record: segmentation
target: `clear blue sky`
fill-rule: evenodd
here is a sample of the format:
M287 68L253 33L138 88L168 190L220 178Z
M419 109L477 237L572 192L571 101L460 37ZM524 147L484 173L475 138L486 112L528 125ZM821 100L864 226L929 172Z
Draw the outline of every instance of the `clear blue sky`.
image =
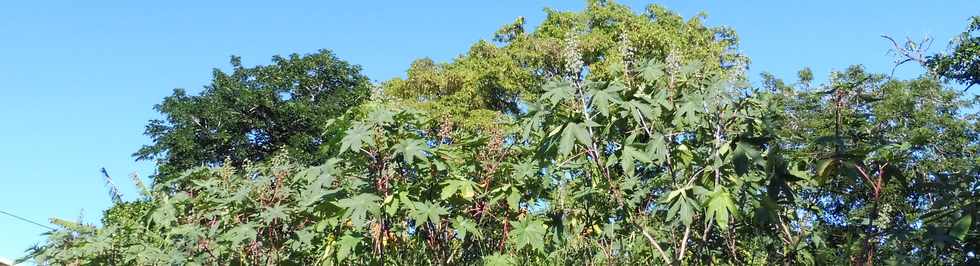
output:
M129 200L136 195L126 176L135 170L145 176L152 173L152 164L135 162L130 155L149 140L141 134L147 120L158 117L151 107L179 86L195 92L208 82L212 67L227 68L229 55L241 55L246 65L267 64L271 55L313 52L321 48L333 49L341 58L363 66L368 77L378 82L403 74L411 61L422 56L446 61L461 53L477 40L488 39L499 26L525 15L533 26L542 20L544 6L565 10L580 10L585 1L541 1L513 0L505 1L225 1L126 1L98 4L82 1L7 1L0 2L0 210L45 223L50 216L76 220L82 213L85 222L96 223L110 201L98 170L106 166ZM708 24L733 26L742 38L741 50L751 58L753 77L764 70L792 80L799 68L810 65L819 81L831 70L862 63L875 72L890 72L892 58L886 55L889 46L879 35L935 37L934 50L945 49L947 41L966 26L968 16L980 14L980 4L973 0L928 2L910 1L675 1L659 2L688 18L703 10L709 14ZM29 247L42 240L44 229L0 214L0 257L17 258ZM910 64L896 73L904 77L917 76L922 70ZM649 2L625 2L638 10Z

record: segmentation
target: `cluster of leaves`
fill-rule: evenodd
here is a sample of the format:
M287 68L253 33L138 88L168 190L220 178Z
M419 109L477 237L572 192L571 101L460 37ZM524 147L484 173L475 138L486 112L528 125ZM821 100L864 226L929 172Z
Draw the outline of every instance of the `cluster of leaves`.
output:
M978 215L978 130L975 115L966 114L975 104L930 77L904 81L864 72L859 66L834 74L826 84L811 85L812 73L802 70L799 83L791 85L768 75L762 88L752 88L744 81L745 58L734 52L736 36L728 29L702 27L698 17L687 21L655 5L641 15L614 3L591 1L583 13L549 11L547 19L535 30L527 33L521 20L498 31L499 46L484 42L449 65L420 60L413 65L406 80L388 81L365 102L325 115L332 118L316 123L318 161L288 147L275 156L269 151L254 164L233 156L205 167L173 166L180 171L156 182L138 202L120 202L106 213L101 227L58 221L63 228L49 233L47 243L34 249L30 257L40 264L237 264L358 264L521 265L590 264L726 264L749 265L788 264L975 264L979 232L973 221Z

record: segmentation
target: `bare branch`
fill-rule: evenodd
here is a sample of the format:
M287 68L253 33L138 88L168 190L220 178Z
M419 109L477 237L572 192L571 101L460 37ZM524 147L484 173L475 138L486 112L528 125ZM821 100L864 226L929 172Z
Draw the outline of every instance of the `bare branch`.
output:
M657 249L665 263L667 264L671 264L671 260L667 254L666 253L652 236L647 232L645 228L641 228L641 232L653 246Z
M892 70L892 76L897 67L907 62L914 61L925 67L927 63L927 61L925 54L926 50L928 50L932 43L932 38L926 37L918 42L916 42L909 38L901 45L892 37L885 35L881 35L881 37L891 42L893 47L890 52L896 54L895 64Z

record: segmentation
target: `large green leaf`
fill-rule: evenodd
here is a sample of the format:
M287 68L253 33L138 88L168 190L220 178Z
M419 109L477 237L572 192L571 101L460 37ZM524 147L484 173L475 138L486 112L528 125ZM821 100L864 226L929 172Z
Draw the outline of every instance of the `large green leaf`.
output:
M229 243L231 246L236 247L239 245L255 240L257 236L257 233L254 225L250 224L240 224L226 231L219 236L219 240Z
M713 218L718 225L722 230L726 230L728 225L730 215L735 209L735 204L730 194L723 188L719 186L713 192L709 194L709 199L707 209L707 215Z
M972 222L972 215L966 214L961 217L950 229L950 236L958 240L963 241L970 229Z
M166 226L176 221L176 210L172 203L165 199L159 202L159 206L153 211L150 217L150 220L159 226Z
M668 210L667 217L668 220L673 220L678 219L683 224L688 226L693 223L693 218L695 214L696 210L696 202L685 194L681 193L676 199Z
M735 142L736 146L732 155L733 156L732 161L736 174L741 175L747 174L754 165L761 164L762 160L761 152L756 149L752 144L745 142Z
M428 151L428 147L425 142L419 139L407 139L399 142L394 148L398 153L402 155L407 164L412 164L416 158L425 161L427 158L426 152Z
M650 159L658 163L662 163L665 162L668 154L668 149L667 144L665 138L662 134L658 133L653 133L647 146L646 151L649 155Z
M288 221L289 217L287 213L287 207L280 205L268 207L259 214L260 220L266 224L270 224L277 220L284 221Z
M471 233L478 238L483 238L482 232L479 229L476 223L472 220L461 216L456 216L452 221L452 227L456 230L458 238L465 241L466 236Z
M580 124L575 123L571 123L565 130L571 130L575 137L578 142L584 146L588 146L592 144L592 137L590 132L588 128Z
M510 233L510 240L512 244L514 244L516 249L521 249L529 245L540 252L544 252L544 237L547 232L547 228L544 223L530 216L526 216L525 218L515 222L511 221L512 229Z
M644 102L637 100L631 100L624 103L624 105L629 111L630 115L632 115L633 119L637 124L642 124L639 122L643 121L643 123L652 123L652 121L658 117L658 113L648 104Z
M362 238L360 237L356 237L350 234L344 234L336 243L336 257L338 262L344 261L351 253L352 251L356 249L357 245L361 242Z
M568 123L565 127L561 134L559 142L558 153L562 155L566 155L570 153L574 147L576 131L576 129L579 126L575 123Z
M621 100L619 96L619 92L622 88L622 85L617 82L615 87L612 83L607 89L601 90L595 89L591 90L592 97L591 100L594 107L604 116L608 117L609 113L610 103L619 103Z
M308 185L300 193L300 201L299 205L304 207L312 205L324 199L325 196L332 194L338 191L340 189L326 189L334 182L337 172L336 165L340 160L334 159L330 159L328 162L320 166L312 167L306 169L297 174L300 179L309 181Z
M366 224L366 217L368 213L375 214L379 213L380 207L379 202L381 198L374 194L364 193L348 198L339 200L334 204L347 210L345 216L346 218L350 218L353 224L357 226L362 226Z
M521 196L522 193L515 188L514 187L510 187L509 192L508 196L507 194L506 200L510 209L514 210L518 210L520 206L519 205L520 201L522 197Z
M651 163L652 161L648 154L632 146L627 145L623 147L622 155L620 159L621 166L627 176L633 176L635 173L636 164L634 163L638 160L642 163Z
M508 266L517 265L517 264L512 256L505 254L499 254L495 253L495 254L482 257L483 265L488 266Z
M702 102L696 97L691 96L683 98L686 99L677 110L675 118L675 123L682 125L688 125L686 126L697 125L700 121L698 115L699 111L702 107L701 104Z
M552 81L547 83L543 86L544 94L542 95L542 99L548 100L552 105L557 104L564 100L571 99L574 93L574 89L571 83L563 80L556 81Z
M416 224L421 224L426 222L430 222L434 224L439 224L441 220L440 216L449 214L448 209L445 208L436 203L428 202L416 202L412 208L410 212L410 217L416 221Z
M389 124L394 123L394 113L383 107L379 107L370 112L367 117L367 121L368 121L375 125L381 126Z
M341 144L340 153L343 153L349 150L355 151L359 151L365 144L370 145L374 145L374 140L373 136L374 134L370 127L364 124L358 124L354 125L346 131L345 136L341 140Z
M827 159L819 160L816 166L816 175L819 177L826 177L831 174L834 165L837 161L838 160L834 158L831 158Z
M468 200L472 200L475 194L475 188L477 185L476 183L470 180L462 179L451 179L444 182L443 183L444 186L440 194L440 198L444 200L449 198L458 193L463 198Z
M641 69L641 74L642 78L648 82L654 82L659 80L664 74L664 65L655 59L651 59L644 63Z

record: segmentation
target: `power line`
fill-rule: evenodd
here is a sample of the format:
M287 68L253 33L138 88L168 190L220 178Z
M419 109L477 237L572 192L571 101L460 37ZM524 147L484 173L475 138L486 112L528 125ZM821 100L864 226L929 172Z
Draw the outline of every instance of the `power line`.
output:
M7 215L20 220L26 222L45 228L51 230L56 230L55 228L36 222L13 214L2 210L0 210L0 213Z

